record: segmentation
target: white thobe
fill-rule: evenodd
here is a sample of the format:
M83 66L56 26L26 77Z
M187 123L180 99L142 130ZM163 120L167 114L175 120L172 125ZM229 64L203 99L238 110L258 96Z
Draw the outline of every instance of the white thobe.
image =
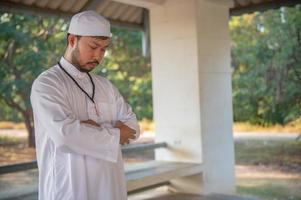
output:
M95 104L84 94L67 74L57 65L56 65L41 74L34 82L32 86L31 97L31 101L33 109L35 130L37 159L39 172L39 200L122 200L127 199L126 183L124 173L123 163L119 141L120 137L120 130L113 126L118 119L136 131L136 139L139 135L139 128L136 117L129 106L124 100L118 91L109 81L102 77L92 74L90 74L95 84ZM92 84L87 74L79 71L71 64L62 57L60 63L64 68L79 84L91 97L92 95ZM87 124L82 123L79 121L91 119L102 125L100 128ZM97 115L95 105L100 114Z

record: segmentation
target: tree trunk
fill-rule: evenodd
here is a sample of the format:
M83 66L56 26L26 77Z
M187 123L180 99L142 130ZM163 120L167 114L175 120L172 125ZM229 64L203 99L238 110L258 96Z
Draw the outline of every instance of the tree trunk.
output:
M32 108L27 108L25 112L22 113L26 127L26 128L28 132L28 146L30 147L34 147L35 149L35 138L33 122L33 117Z

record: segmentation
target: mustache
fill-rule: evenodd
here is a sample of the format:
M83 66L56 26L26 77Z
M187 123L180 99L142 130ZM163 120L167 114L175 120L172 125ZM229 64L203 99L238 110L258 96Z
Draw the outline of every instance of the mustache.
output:
M89 64L94 64L99 65L100 62L96 60L86 63Z

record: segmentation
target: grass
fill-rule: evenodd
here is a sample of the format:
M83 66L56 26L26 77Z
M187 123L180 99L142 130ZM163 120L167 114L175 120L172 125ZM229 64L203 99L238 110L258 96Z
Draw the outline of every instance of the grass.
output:
M26 128L24 123L17 123L9 121L1 121L0 124L0 129L24 129Z
M257 197L263 200L301 200L301 141L263 141L252 140L248 141L241 141L235 143L236 164L240 165L255 166L265 166L277 169L280 173L287 174L293 173L294 174L298 174L300 178L286 178L284 177L280 178L273 175L274 178L266 178L264 173L271 173L271 171L262 172L262 177L255 176L251 177L237 177L236 181L238 194L243 195Z
M297 133L301 133L301 117L285 125L280 125L278 124L270 126L266 126L256 125L245 122L235 122L233 126L233 130L237 132L262 132L277 133L281 132L282 133L292 133L290 132Z
M35 159L35 149L33 148L28 148L27 146L27 142L26 138L9 137L5 136L0 136L0 156L1 154L0 161L0 165L5 165L15 163L23 162L33 160Z
M22 138L12 137L4 136L0 136L0 146L14 146L22 144L20 143L25 143L26 141L26 139Z
M236 164L249 165L273 165L280 166L283 168L288 168L297 170L301 170L301 140L295 141L261 141L249 140L251 141L235 142L235 150Z
M270 126L264 126L256 125L245 122L235 122L233 125L233 130L236 132L265 132L280 133L278 132L285 133L301 133L301 118L298 119L285 125L280 125L278 124ZM145 119L144 119L140 121L139 120L140 129L141 127L141 132L148 131L154 131L155 129L155 125L153 121Z
M278 180L272 179L237 179L237 193L241 195L247 196L251 196L259 198L263 200L301 200L301 190L300 192L301 184L301 179L276 179Z

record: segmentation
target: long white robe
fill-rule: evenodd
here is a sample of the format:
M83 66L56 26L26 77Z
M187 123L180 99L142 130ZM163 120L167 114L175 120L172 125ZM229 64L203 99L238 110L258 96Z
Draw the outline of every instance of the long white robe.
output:
M120 131L113 126L118 119L136 131L136 138L139 138L139 128L136 117L129 106L124 100L115 87L107 80L101 77L91 73L92 78L95 84L95 98L96 106L99 112L99 116L97 116L94 105L90 99L79 89L68 75L56 65L44 72L35 80L32 86L31 97L31 101L33 109L36 141L36 148L39 173L39 200L122 200L127 199L126 183L124 174L124 170L120 143L119 145ZM61 64L69 74L73 76L83 89L90 95L92 94L92 86L89 78L86 73L82 73L62 57L60 61ZM91 119L101 124L101 128L86 124L80 123L80 121Z

